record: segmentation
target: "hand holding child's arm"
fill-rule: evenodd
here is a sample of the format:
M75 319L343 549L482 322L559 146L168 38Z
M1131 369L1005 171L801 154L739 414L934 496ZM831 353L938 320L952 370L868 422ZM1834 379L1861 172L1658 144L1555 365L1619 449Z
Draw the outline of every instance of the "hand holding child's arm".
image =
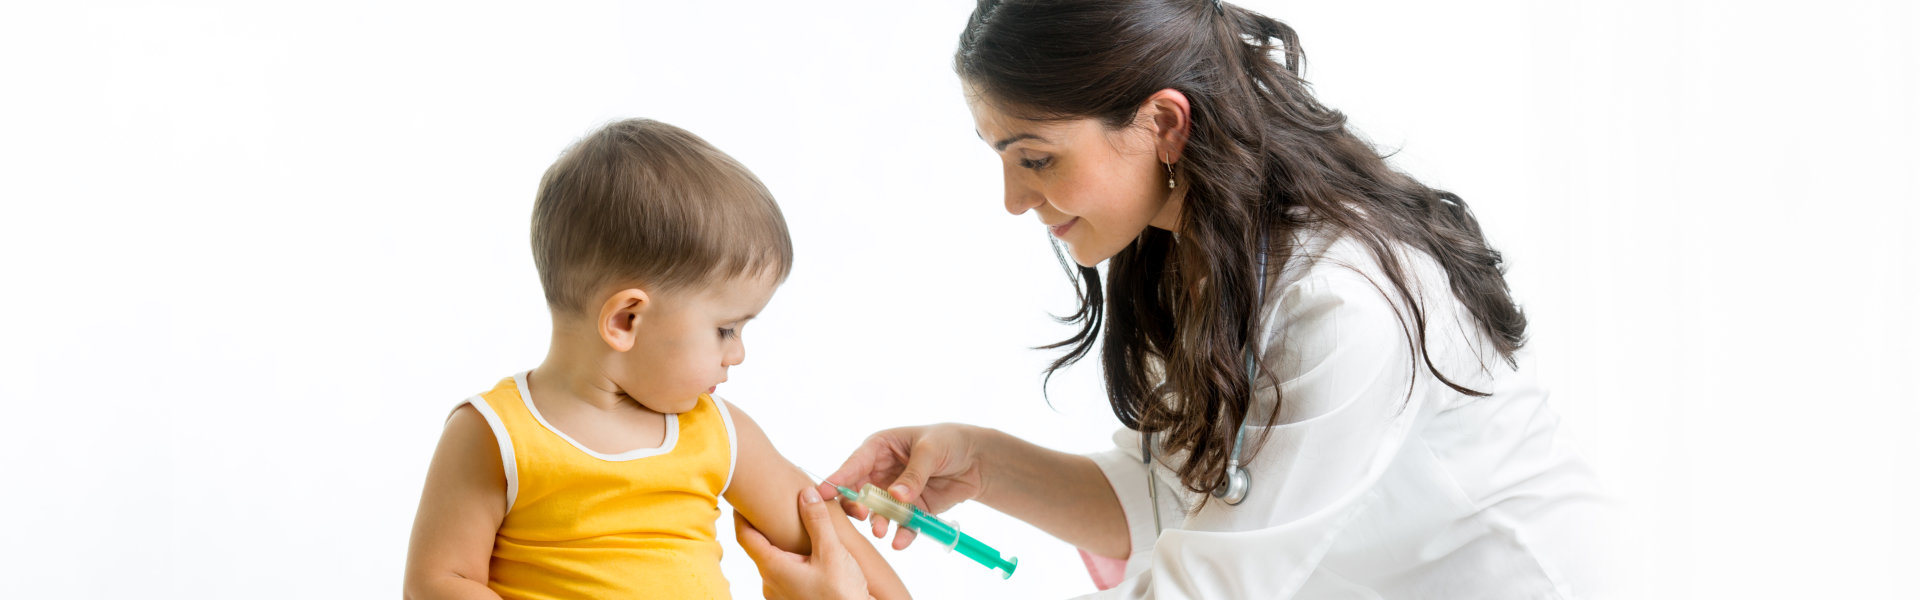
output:
M737 540L756 565L762 576L764 597L772 600L837 598L842 599L870 599L866 578L858 564L842 545L834 524L845 521L838 511L830 510L831 503L822 501L814 490L801 492L799 503L800 518L811 539L816 540L809 555L790 553L775 546L736 510L734 514Z
M449 598L500 600L487 585L493 541L505 514L505 476L497 444L482 416L470 405L462 405L449 419L433 458L414 523L404 580L404 597L411 599Z
M745 520L751 527L736 531L742 545L755 560L767 580L769 593L773 593L775 577L803 576L803 580L817 582L825 577L819 572L839 567L820 556L829 549L837 555L848 555L864 579L867 593L882 600L908 597L905 586L877 550L849 523L837 502L802 503L797 511L794 502L805 491L819 497L812 480L776 451L762 429L744 413L728 404L735 425L738 453L734 477L725 498L736 508L736 525ZM807 517L810 510L824 510L829 517L818 531ZM750 544L750 540L766 544L759 554ZM769 564L784 568L770 571Z

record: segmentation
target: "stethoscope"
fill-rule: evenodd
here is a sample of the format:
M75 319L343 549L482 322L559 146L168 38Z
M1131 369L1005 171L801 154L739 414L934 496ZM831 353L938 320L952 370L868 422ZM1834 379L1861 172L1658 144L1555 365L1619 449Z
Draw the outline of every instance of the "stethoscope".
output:
M1230 505L1237 505L1246 499L1250 485L1250 475L1241 463L1241 455L1246 429L1246 416L1236 431L1236 436L1227 467L1227 480L1211 491L1211 495ZM1142 459L1147 472L1147 485L1152 506L1156 535L1162 530L1157 488L1153 478L1151 435L1144 432L1140 435ZM1256 291L1256 314L1264 302L1266 267L1266 236L1262 234L1258 256L1258 287ZM1254 345L1249 343L1245 352L1245 367L1248 373L1249 391L1251 395L1256 377L1256 356Z

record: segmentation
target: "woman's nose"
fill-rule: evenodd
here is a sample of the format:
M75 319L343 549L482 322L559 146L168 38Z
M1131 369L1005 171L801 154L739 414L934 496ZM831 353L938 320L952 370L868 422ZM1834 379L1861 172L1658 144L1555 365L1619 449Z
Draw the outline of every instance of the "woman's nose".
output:
M1012 177L1007 177L1005 181L1005 208L1010 214L1018 216L1038 206L1044 202L1044 197L1035 190L1015 182Z

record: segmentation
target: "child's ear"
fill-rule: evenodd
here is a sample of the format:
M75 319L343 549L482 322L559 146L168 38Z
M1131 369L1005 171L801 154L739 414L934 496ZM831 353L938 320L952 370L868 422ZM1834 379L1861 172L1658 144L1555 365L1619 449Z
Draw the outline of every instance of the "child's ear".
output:
M615 293L606 300L599 312L597 323L598 334L615 352L625 352L631 350L635 342L637 329L642 318L642 314L651 304L650 296L643 290L636 288L628 288Z

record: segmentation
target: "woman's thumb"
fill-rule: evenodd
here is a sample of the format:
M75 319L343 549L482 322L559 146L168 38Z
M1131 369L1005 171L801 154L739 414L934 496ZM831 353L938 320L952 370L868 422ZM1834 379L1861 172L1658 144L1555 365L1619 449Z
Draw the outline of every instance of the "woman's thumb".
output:
M839 551L838 533L835 527L833 511L829 510L829 504L823 501L817 489L807 488L800 493L799 499L802 524L812 542L812 557L830 557Z
M905 502L910 502L919 496L935 469L935 453L930 451L919 451L910 454L905 466L888 489L895 499Z

